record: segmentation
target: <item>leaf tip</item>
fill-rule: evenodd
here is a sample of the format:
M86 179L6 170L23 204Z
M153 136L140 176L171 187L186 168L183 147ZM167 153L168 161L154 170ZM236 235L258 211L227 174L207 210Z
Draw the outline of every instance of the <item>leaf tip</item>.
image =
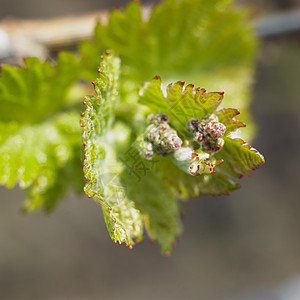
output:
M165 258L166 257L170 257L171 253L172 252L168 251L164 253Z
M202 92L200 93L205 94L207 90L203 88L198 87L196 90L198 92Z

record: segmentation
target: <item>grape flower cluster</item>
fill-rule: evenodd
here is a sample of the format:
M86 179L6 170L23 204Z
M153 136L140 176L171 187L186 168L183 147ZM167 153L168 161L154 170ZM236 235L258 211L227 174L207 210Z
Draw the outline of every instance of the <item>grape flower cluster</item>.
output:
M224 143L223 139L221 138L224 134L226 130L225 125L219 122L216 115L213 114L208 117L210 118L200 120L198 119L192 119L188 121L188 127L189 131L193 133L193 138L194 142L198 143L200 148L209 153L213 153L219 151L222 147Z
M162 113L158 113L156 114L152 114L148 116L148 121L150 124L147 128L142 138L140 138L140 149L143 156L147 159L152 159L154 152L161 156L165 156L172 152L181 147L182 141L177 134L176 130L170 127L168 123L168 116Z
M138 140L139 149L142 156L150 161L155 153L161 156L170 155L175 164L185 172L193 176L198 176L205 173L215 173L214 168L217 165L223 163L223 160L216 160L213 156L213 154L221 149L224 143L222 137L226 130L225 125L218 121L217 116L212 114L208 117L201 120L197 119L190 119L187 123L187 128L193 135L193 140L195 147L189 147L189 141L185 140L185 145L183 145L183 141L178 135L175 129L171 128L169 124L168 116L163 113L156 113L148 116L148 122L150 123L146 129L144 134Z

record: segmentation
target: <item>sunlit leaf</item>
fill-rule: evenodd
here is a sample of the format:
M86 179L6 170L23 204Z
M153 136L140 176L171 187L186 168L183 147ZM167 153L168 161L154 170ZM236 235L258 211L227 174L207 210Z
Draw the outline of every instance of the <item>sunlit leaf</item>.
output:
M190 194L195 196L200 193L205 194L227 194L231 191L239 187L239 184L233 182L233 178L237 178L244 174L250 175L249 170L257 169L259 165L264 164L264 158L258 151L246 143L241 139L231 138L231 134L241 127L245 127L245 124L234 118L240 113L237 109L227 108L220 108L224 96L224 92L206 92L205 89L195 88L193 84L185 86L185 83L180 81L173 84L169 84L164 93L160 77L156 76L140 90L140 103L148 107L152 113L159 112L168 116L170 125L178 132L184 144L188 144L193 145L194 141L192 136L188 129L188 122L193 119L206 122L210 116L215 116L219 122L226 126L226 132L224 127L223 136L221 137L223 146L220 151L208 151L205 149L200 149L201 153L207 153L203 163L207 164L212 163L214 170L207 168L208 174L204 170L198 174L198 177L190 176L189 171L191 160L187 160L179 161L177 155L181 150L175 151L175 155L171 156L174 162L179 168L172 166L170 159L163 157L157 165L158 170L163 174L164 180L170 184L174 190L179 192L184 199ZM188 150L191 148L186 147L187 151L195 151L197 154L197 147L193 150ZM186 173L182 172L184 169Z
M104 215L109 233L114 241L121 243L125 242L131 248L134 242L133 238L141 239L142 227L142 218L140 212L134 207L134 203L126 198L126 194L124 188L120 185L119 175L124 167L117 160L114 144L114 135L112 130L112 126L114 118L114 111L119 99L118 89L119 85L119 71L120 59L111 55L106 55L101 63L100 68L99 78L94 81L96 96L85 97L84 102L86 109L80 124L84 127L83 142L85 156L84 163L84 171L87 182L84 189L89 198L93 198L102 205Z
M239 107L242 114L241 120L249 124L245 131L245 136L252 138L254 128L248 111L250 94L249 89L252 82L254 54L256 43L252 30L246 22L246 14L232 5L232 1L224 0L214 0L210 1L202 0L167 0L154 7L153 11L143 14L139 3L134 1L129 4L124 11L114 10L111 14L107 23L98 23L95 30L94 42L86 42L81 45L82 69L86 78L93 79L99 55L107 49L112 49L118 53L122 61L120 91L123 102L132 103L138 99L134 94L137 87L157 74L163 78L165 83L183 79L188 83L192 82L211 91L217 90L222 91L226 90L227 96L224 102L228 107Z
M2 74L0 78L0 126L1 130L0 137L0 183L12 188L17 183L22 188L29 188L24 205L25 210L33 210L43 206L47 210L51 210L57 201L72 184L69 176L67 176L65 167L74 165L74 159L78 157L80 139L78 126L79 120L79 115L71 110L67 112L62 111L67 105L67 94L78 75L77 70L77 61L72 53L61 53L55 66L48 61L42 62L37 58L28 58L24 59L25 66L16 68L4 65L1 70ZM77 176L81 176L77 169ZM64 177L64 184L60 179Z

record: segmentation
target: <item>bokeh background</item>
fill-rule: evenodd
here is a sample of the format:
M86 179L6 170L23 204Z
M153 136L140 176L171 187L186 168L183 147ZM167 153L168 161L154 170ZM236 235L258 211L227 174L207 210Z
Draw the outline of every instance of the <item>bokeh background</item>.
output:
M106 229L100 207L86 197L79 197L72 193L60 203L55 211L48 215L40 212L24 215L20 210L24 192L16 188L11 190L0 187L0 299L43 299L47 300L116 299L176 299L235 300L300 300L300 159L299 155L300 109L299 89L300 69L300 27L290 32L261 36L254 83L252 109L258 128L256 137L252 144L266 157L266 164L250 177L241 180L242 188L229 196L215 197L201 197L184 204L183 234L169 258L161 256L158 246L146 239L132 251L112 243ZM91 12L95 10L112 8L116 5L124 5L127 1L76 0L72 1L0 0L0 21L9 18L44 18ZM300 1L271 0L259 1L239 0L236 4L250 8L251 22L279 13L286 14L300 10Z

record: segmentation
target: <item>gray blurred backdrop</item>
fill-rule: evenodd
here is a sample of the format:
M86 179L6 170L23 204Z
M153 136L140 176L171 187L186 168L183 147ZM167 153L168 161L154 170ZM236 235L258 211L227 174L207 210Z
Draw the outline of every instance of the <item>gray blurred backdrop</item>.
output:
M0 187L0 299L43 299L47 300L116 299L188 299L221 300L225 299L252 300L300 300L300 294L300 231L300 175L299 141L300 123L299 115L300 101L299 97L300 59L300 32L263 38L256 69L252 110L258 126L257 136L253 143L265 156L267 163L250 177L241 180L242 188L229 196L215 197L201 197L182 205L185 212L184 233L169 258L162 257L158 246L146 239L132 251L112 243L107 232L100 207L86 197L79 198L72 194L61 202L50 216L40 212L24 215L19 211L24 193L18 189L9 190ZM88 12L123 4L129 1L78 0L74 1L0 0L0 17L41 18ZM262 15L299 9L299 1L250 1L240 0L239 5L249 5Z

